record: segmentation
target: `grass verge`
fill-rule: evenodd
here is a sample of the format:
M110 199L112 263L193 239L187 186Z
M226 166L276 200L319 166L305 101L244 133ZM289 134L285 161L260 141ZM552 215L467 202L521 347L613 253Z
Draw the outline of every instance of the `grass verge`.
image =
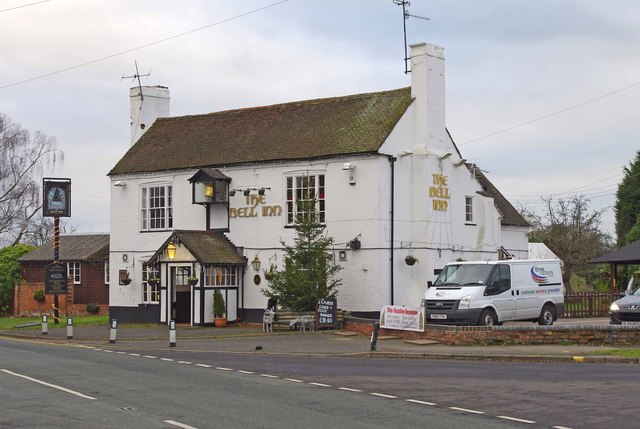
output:
M595 355L616 356L621 357L636 358L640 358L640 349L636 348L631 348L627 349L617 349L603 350L595 351L589 354Z
M16 325L28 324L29 323L41 322L41 317L4 317L0 319L0 330L40 329L40 326L29 327L25 328L15 328ZM73 322L74 326L100 326L109 324L109 317L105 315L104 316L96 315L92 315L88 316L73 316ZM66 316L62 315L61 314L59 326L66 326ZM49 318L49 325L50 327L54 326L52 315Z

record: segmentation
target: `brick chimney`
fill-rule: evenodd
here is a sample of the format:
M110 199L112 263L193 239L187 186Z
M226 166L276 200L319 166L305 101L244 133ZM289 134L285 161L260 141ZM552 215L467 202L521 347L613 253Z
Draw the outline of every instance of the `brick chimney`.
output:
M130 89L131 144L131 146L135 144L140 137L145 133L158 117L167 117L170 115L169 110L170 101L169 88L162 86L145 86L139 87L137 86Z

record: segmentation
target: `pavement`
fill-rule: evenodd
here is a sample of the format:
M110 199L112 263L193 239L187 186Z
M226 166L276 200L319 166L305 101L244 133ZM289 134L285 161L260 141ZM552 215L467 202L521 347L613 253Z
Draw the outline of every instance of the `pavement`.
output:
M170 333L167 325L135 325L119 324L115 343L110 343L110 326L77 326L73 328L73 339L66 340L67 330L65 325L58 326L48 323L48 334L43 335L40 327L0 330L0 337L42 341L59 344L80 345L121 350L140 350L147 351L176 350L217 353L235 353L359 357L408 359L441 359L592 363L640 363L640 359L598 355L602 351L619 349L623 347L571 345L538 345L460 346L443 345L432 341L411 341L392 336L379 336L375 352L371 350L371 337L351 331L327 330L302 332L287 330L281 330L270 333L263 332L261 325L244 324L222 328L206 327L176 326L175 348L170 346ZM564 323L578 323L568 321Z

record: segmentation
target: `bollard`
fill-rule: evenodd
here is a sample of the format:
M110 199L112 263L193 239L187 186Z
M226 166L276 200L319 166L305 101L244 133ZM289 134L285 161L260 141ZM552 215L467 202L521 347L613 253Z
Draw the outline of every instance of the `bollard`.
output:
M68 317L67 320L67 334L66 339L69 340L73 339L73 319L70 317Z
M375 322L374 325L371 336L371 351L376 351L377 349L377 344L378 334L380 326L380 322Z
M170 322L170 341L169 346L171 347L175 347L176 345L176 329L175 322L176 321L172 320Z
M109 342L110 344L114 344L116 343L117 331L117 321L116 319L112 319L111 321L110 338Z
M48 316L46 315L42 315L42 335L47 335L48 333L48 327L47 320Z

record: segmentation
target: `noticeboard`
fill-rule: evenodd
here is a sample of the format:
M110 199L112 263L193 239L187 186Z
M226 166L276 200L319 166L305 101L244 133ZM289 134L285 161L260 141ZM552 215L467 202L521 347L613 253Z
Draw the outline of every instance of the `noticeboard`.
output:
M67 268L65 263L53 263L48 265L47 266L45 272L45 294L57 295L62 294L66 294L68 290L67 275Z
M335 298L323 298L318 301L316 305L316 328L336 328L337 324L337 302Z

